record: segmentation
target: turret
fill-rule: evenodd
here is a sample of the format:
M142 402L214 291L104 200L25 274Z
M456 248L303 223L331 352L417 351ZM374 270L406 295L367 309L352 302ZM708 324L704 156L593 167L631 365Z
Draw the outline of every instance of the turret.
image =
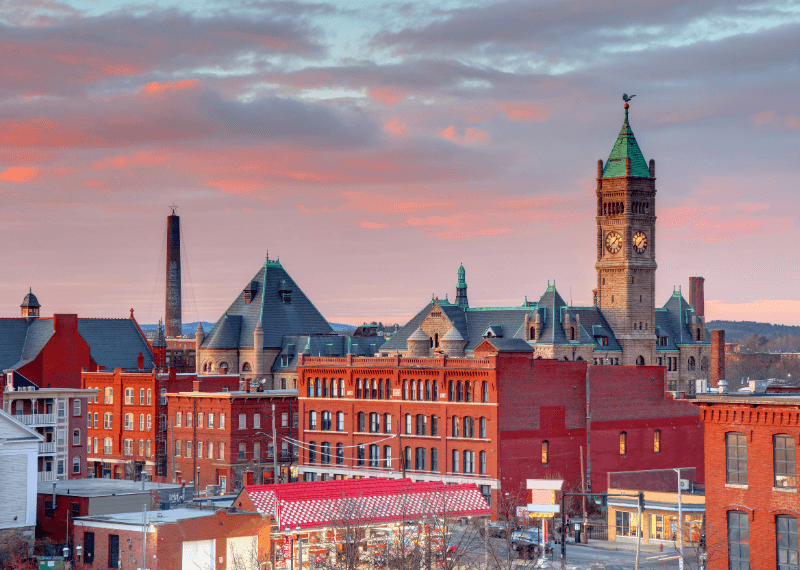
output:
M197 375L201 373L201 347L203 343L205 335L204 331L200 322L198 322L198 326L196 330L195 339L196 350L195 351L196 371Z
M414 333L407 339L407 350L409 356L429 356L431 343L430 337L420 328L418 327Z
M440 345L444 353L449 356L456 357L464 357L464 349L467 343L467 342L453 325L450 330L440 339Z
M465 279L465 270L462 263L458 270L458 279L456 289L456 304L460 307L465 310L469 307L467 295L467 285Z
M34 319L39 317L40 305L36 297L32 292L32 288L29 288L29 292L25 297L21 305L21 316L26 318L27 322L29 323Z

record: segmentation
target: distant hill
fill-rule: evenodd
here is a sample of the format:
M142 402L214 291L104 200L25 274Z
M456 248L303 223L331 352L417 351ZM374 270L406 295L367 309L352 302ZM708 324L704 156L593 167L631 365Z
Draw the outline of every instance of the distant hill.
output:
M198 322L192 322L190 323L182 323L182 335L186 337L194 337L197 328ZM157 324L139 324L140 328L146 333L157 330ZM207 322L202 322L203 329L207 333L215 323Z
M329 322L330 326L337 332L341 331L345 331L352 330L356 329L357 327L353 325L337 323Z
M715 330L720 329L725 330L725 335L726 341L735 341L753 334L766 337L791 335L800 336L800 326L778 325L767 323L748 321L737 321L715 320L706 323L706 328L710 330Z

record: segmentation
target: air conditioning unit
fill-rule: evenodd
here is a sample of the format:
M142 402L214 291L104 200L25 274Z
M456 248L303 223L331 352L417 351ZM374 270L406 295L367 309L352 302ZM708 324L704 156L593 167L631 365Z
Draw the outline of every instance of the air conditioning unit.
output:
M696 394L705 394L708 390L708 383L707 379L696 379L695 382L696 386L695 390Z
M690 489L690 481L687 479L680 479L680 487L682 491L686 491Z

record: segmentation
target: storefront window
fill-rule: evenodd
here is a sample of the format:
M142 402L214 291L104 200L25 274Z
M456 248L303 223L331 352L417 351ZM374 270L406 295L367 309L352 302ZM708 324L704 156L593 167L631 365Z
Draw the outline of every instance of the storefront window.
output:
M637 527L637 513L633 512L634 513L623 511L616 511L616 536L636 537Z

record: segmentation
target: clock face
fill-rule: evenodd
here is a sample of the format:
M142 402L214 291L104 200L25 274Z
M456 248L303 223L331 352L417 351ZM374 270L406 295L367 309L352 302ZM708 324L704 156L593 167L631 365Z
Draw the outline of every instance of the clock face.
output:
M605 241L605 245L608 252L614 254L620 251L622 247L622 238L620 234L616 232L609 232L606 236Z
M647 238L644 232L639 231L633 236L632 243L633 247L636 252L641 254L646 250L647 246Z

